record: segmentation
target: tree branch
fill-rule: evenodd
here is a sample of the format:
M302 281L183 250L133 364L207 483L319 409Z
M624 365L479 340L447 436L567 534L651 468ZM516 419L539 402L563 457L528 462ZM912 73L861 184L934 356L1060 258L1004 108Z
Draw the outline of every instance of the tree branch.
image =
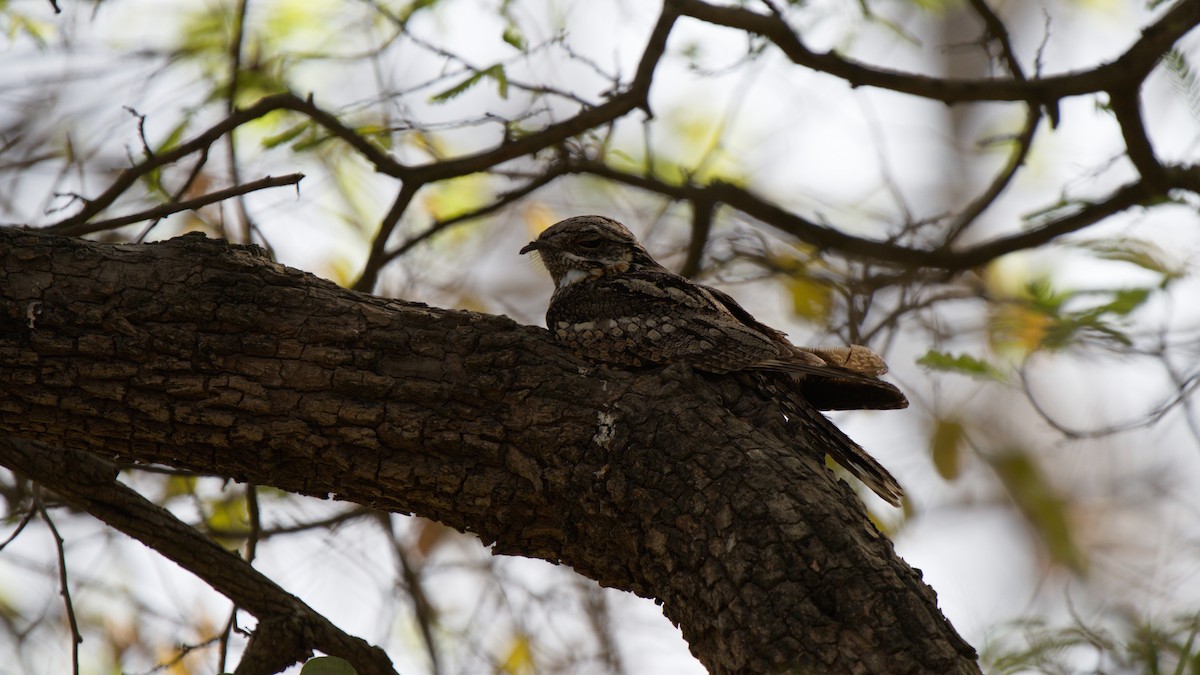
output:
M852 87L872 86L948 103L972 101L1026 101L1035 105L1050 105L1063 98L1108 90L1116 82L1140 82L1172 45L1200 23L1200 0L1180 0L1143 31L1141 39L1116 60L1093 69L1025 80L1018 77L974 80L936 78L870 66L839 56L832 52L820 53L810 50L781 18L773 14L762 14L738 7L712 5L700 0L671 0L680 13L712 24L734 28L766 37L796 64L843 79Z
M597 176L673 198L699 203L723 203L821 250L831 250L852 259L868 260L912 269L919 268L959 272L977 267L1008 253L1034 248L1067 234L1081 230L1129 208L1166 198L1168 189L1175 188L1195 191L1200 185L1200 167L1164 167L1164 188L1142 181L1131 183L1096 201L1084 204L1070 214L1052 219L1028 231L979 243L963 249L953 249L949 242L937 248L921 249L882 240L859 237L807 219L741 187L719 182L703 185L667 183L653 177L626 173L594 161L572 160L570 170ZM988 191L1003 189L1007 172L1003 172ZM1029 126L1026 133L1032 133L1034 126Z
M0 463L48 489L74 507L87 512L108 525L136 539L187 570L268 625L277 626L273 641L262 640L258 633L253 641L268 642L275 652L274 666L286 666L310 655L313 648L353 661L361 674L395 675L390 661L382 651L344 633L301 600L285 591L242 559L118 481L116 467L84 451L59 448L0 435ZM277 669L247 668L252 673L277 673ZM286 625L286 639L281 639L281 625ZM255 652L252 647L247 649L247 656Z
M254 249L192 235L157 244L111 246L32 233L0 230L0 362L0 433L139 463L159 463L309 495L330 496L400 513L418 513L495 543L494 551L562 562L600 583L658 599L710 672L845 671L869 673L978 672L974 652L937 611L935 596L870 523L853 493L823 465L824 450L788 436L777 408L732 378L700 376L682 368L636 372L595 367L559 349L545 330L517 325L506 318L434 309L359 294L268 261ZM255 598L234 600L254 612ZM0 463L19 462L4 451ZM194 548L177 532L178 546Z
M159 219L180 212L198 209L208 205L221 202L233 197L264 189L288 185L297 185L304 178L304 174L295 173L276 177L268 176L258 180L209 193L192 199L164 204L125 216L99 221L56 225L47 229L53 233L68 236L83 236L120 227L142 221Z

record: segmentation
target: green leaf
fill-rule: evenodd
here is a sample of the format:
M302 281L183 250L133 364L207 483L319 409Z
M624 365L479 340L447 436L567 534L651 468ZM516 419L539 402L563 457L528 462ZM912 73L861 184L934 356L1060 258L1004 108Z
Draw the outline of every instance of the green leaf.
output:
M277 134L264 138L261 143L263 147L269 149L288 143L313 127L312 121L306 121L294 125Z
M498 92L502 98L507 98L508 90L508 80L502 64L495 64L485 69L475 72L466 79L444 91L434 95L429 99L431 103L443 103L459 96L477 84L485 77L495 80L498 86Z
M339 657L331 656L319 656L311 659L306 662L300 671L300 675L357 675L357 671L350 662Z
M508 93L508 82L506 72L501 64L496 64L482 71L483 74L495 80L498 86L498 92L501 98L507 99Z
M505 27L502 36L503 41L508 44L519 50L523 51L527 48L527 43L520 29L514 24L510 24Z
M172 149L178 145L189 125L191 121L191 114L183 116L185 117L173 127L171 131L155 150L155 154L160 154Z
M1129 288L1099 292L1109 295L1111 299L1106 303L1080 311L1068 313L1047 324L1040 346L1053 350L1067 347L1076 339L1089 336L1116 342L1126 346L1132 345L1130 338L1118 327L1120 318L1127 316L1143 304L1149 297L1152 289L1142 288Z
M953 355L949 353L931 350L917 360L918 364L930 369L943 371L954 372L978 378L1004 382L1006 378L1002 371L985 361L967 354Z
M484 73L483 71L477 71L463 81L441 92L430 97L430 103L442 103L457 97L462 94L482 80Z
M1026 284L1024 291L1030 303L1037 309L1050 314L1057 313L1063 304L1072 297L1072 293L1056 291L1049 277L1043 276L1035 279Z
M1091 311L1096 315L1113 314L1120 316L1126 316L1146 302L1152 289L1142 288L1126 288L1113 291L1113 300Z
M416 0L397 12L397 19L402 23L407 23L412 16L419 11L433 8L438 2L438 0Z

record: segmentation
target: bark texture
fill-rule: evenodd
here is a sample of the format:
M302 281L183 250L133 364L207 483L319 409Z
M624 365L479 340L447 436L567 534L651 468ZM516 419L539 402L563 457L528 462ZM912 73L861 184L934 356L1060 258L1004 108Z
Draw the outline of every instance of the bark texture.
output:
M978 672L974 653L937 610L935 595L871 525L856 497L824 467L819 450L800 451L787 441L771 404L729 378L702 377L682 368L637 372L593 367L555 345L547 332L500 317L438 309L356 293L268 260L257 250L192 235L153 245L113 245L0 229L0 433L128 462L158 463L434 519L494 544L496 552L558 561L599 582L661 601L699 659L714 673L762 672L941 673ZM20 464L10 445L0 444L0 464Z

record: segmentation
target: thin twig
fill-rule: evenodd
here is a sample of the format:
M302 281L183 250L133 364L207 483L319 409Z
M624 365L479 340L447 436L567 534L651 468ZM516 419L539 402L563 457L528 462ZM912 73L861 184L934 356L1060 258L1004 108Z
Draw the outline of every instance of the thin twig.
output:
M436 221L423 230L408 239L402 244L385 255L384 263L404 255L413 248L436 234L452 227L485 217L521 199L551 182L566 172L562 170L550 169L540 174L529 182L515 189L504 193L486 205L444 220Z
M275 177L269 176L259 180L210 193L186 201L163 204L143 211L112 219L62 226L52 226L45 231L66 236L82 236L113 229L137 222L162 218L179 212L193 210L237 196L268 188L290 185L296 185L304 178L304 174L296 173Z
M239 79L245 34L245 26L249 0L239 0L235 17L235 25L234 38L230 46L229 56L230 60L228 90L226 94L227 114L232 115L236 110L236 101L239 88ZM237 237L226 237L239 243L250 243L253 224L245 203L244 195L239 194L234 199L241 229ZM230 130L225 139L230 182L236 185L242 181L235 138L237 129Z
M71 633L73 675L80 675L79 647L83 639L80 632L70 593L66 559L65 554L64 541L46 509L41 496L41 487L35 483L33 490L33 500L37 510L46 524L54 539L58 563L60 590L60 595L62 595Z
M31 509L25 513L15 529L3 542L0 542L0 551L17 538L23 530L37 513L37 509Z

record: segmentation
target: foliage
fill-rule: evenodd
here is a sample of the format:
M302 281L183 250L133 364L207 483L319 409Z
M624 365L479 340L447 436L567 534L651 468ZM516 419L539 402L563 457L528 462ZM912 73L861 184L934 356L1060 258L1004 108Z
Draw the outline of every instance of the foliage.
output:
M1042 620L1023 620L997 629L997 636L983 652L982 659L987 671L998 675L1034 671L1049 674L1082 672L1080 664L1089 663L1088 672L1115 672L1193 675L1200 672L1200 651L1197 640L1200 629L1200 615L1183 615L1164 621L1142 619L1136 611L1109 611L1102 621L1085 623L1077 618L1073 625L1055 627Z

